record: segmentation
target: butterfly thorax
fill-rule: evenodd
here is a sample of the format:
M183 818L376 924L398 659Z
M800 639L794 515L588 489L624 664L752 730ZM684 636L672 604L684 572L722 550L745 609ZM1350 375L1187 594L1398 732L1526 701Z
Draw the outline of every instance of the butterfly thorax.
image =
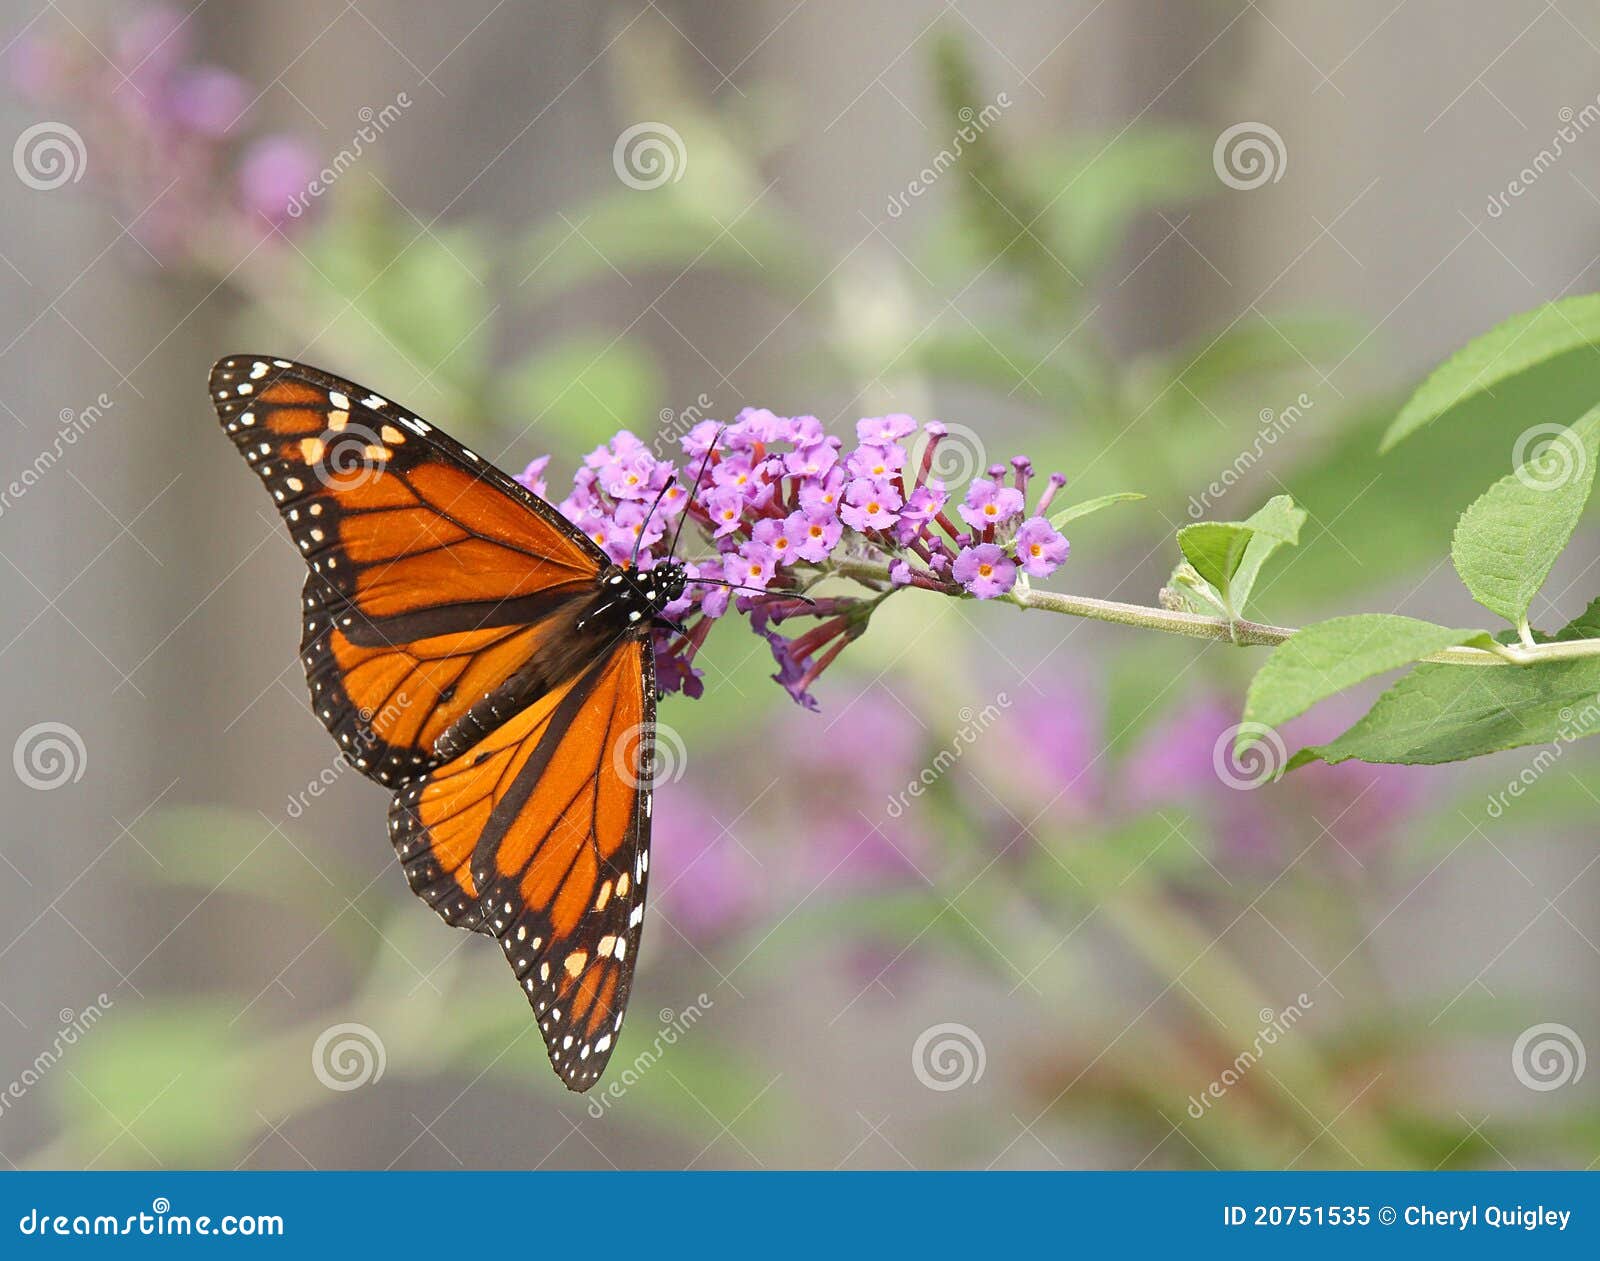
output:
M580 615L575 628L581 632L609 631L614 634L648 630L661 615L666 607L681 596L687 582L686 571L681 563L669 560L660 563L648 570L640 570L630 566L611 566L601 572L596 579L596 593L589 608Z

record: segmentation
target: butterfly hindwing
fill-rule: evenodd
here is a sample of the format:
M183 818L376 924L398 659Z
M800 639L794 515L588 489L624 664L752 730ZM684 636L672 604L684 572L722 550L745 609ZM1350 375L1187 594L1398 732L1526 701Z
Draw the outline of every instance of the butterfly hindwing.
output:
M499 470L409 411L359 385L286 360L238 355L217 362L210 375L211 398L225 430L265 484L310 570L303 593L302 658L317 715L360 771L390 787L403 783L474 742L551 683L530 664L565 637L574 611L607 561L592 541Z
M585 1090L602 1074L620 1029L642 930L651 806L650 778L655 698L653 664L647 641L629 637L584 673L540 697L464 753L398 793L391 809L390 832L413 889L451 923L490 933L500 941L539 1023L553 1067L570 1089Z

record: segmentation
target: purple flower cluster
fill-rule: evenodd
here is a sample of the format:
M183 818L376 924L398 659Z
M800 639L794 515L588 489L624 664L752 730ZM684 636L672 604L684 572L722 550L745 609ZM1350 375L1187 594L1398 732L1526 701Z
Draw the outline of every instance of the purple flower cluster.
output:
M135 239L160 260L177 257L220 228L259 234L287 225L287 206L317 170L316 156L297 139L280 134L247 139L244 120L258 95L245 81L226 69L193 61L188 15L179 10L158 7L140 10L113 28L83 34L74 27L51 33L27 32L9 49L7 70L14 89L31 104L56 111L82 137L85 176L117 201Z
M810 687L850 641L862 634L877 602L898 587L915 586L948 594L992 598L1011 591L1021 573L1045 578L1068 557L1068 543L1043 515L1065 478L1051 476L1031 515L1025 511L1032 466L1023 456L972 479L950 516L952 493L934 472L946 427L897 414L859 420L851 450L812 416L781 417L766 409L748 408L730 425L704 420L679 439L685 460L681 470L625 430L586 457L559 509L619 564L634 558L646 570L665 554L668 541L686 518L705 554L685 559L691 580L683 598L663 611L683 632L657 632L658 676L662 690L701 694L701 672L692 664L712 625L731 607L749 615L753 629L768 642L779 670L775 677L799 704L815 709ZM817 580L835 574L856 579L874 595L800 598ZM532 462L518 479L545 498L547 457ZM814 625L790 638L776 629L796 617L814 619Z

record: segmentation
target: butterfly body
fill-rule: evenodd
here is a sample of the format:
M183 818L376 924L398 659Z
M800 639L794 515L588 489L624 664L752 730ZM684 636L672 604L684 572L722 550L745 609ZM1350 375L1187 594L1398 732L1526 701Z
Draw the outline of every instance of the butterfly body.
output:
M238 355L221 360L211 369L211 398L225 432L265 484L306 565L300 654L314 711L356 770L393 791L388 830L410 886L449 924L493 936L500 943L540 1027L552 1065L569 1089L584 1091L600 1078L620 1029L638 952L648 875L655 684L652 631L688 582L683 566L668 559L647 570L617 565L558 511L408 409L349 381L288 360Z

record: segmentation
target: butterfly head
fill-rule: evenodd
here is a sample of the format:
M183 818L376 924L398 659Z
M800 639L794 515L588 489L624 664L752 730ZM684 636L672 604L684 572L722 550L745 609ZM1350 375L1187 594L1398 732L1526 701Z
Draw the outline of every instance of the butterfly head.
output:
M656 613L681 597L688 582L686 567L678 560L668 559L658 563L649 570L636 574L635 581L644 585Z

